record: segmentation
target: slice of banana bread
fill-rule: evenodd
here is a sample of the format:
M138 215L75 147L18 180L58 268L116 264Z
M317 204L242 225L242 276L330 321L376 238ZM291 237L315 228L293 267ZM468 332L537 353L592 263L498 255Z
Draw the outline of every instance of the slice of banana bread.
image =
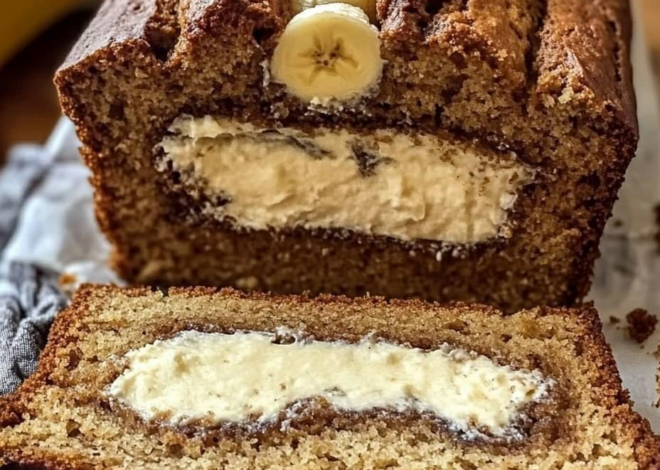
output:
M353 0L338 4L320 0L108 0L55 78L64 110L75 121L95 188L98 220L115 248L114 265L127 280L145 284L234 286L283 293L322 292L358 296L367 293L393 298L480 301L514 311L524 307L570 305L587 293L599 239L636 146L637 130L629 57L631 26L627 0Z
M492 308L464 305L446 307L414 301L386 301L377 298L309 297L273 297L204 288L173 288L168 292L88 286L79 291L71 307L59 317L37 373L13 395L0 402L0 462L42 466L52 469L112 468L170 469L225 468L254 470L280 468L335 469L561 469L640 470L657 469L660 446L646 422L633 411L594 311L535 309L506 317Z

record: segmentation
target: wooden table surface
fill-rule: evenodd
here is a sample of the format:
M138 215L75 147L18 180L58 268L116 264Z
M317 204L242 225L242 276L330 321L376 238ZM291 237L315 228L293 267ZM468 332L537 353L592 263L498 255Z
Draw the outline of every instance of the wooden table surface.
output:
M57 98L52 85L52 75L91 16L88 12L80 12L66 18L36 40L0 70L0 162L4 157L8 148L19 142L43 142L49 135L60 114ZM660 83L660 0L636 0L641 8L644 27L657 76Z

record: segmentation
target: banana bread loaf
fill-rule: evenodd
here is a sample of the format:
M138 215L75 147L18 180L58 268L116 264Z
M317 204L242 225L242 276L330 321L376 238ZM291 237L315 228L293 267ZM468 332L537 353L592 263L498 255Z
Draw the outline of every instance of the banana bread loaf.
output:
M609 347L605 344L597 314L592 309L572 310L535 309L505 317L493 308L464 305L446 307L415 301L385 301L379 298L309 297L276 297L207 288L172 288L168 292L104 287L84 287L56 322L38 370L14 395L0 401L0 462L59 469L107 468L174 469L377 469L542 469L657 470L660 445L645 421L633 411L627 393L623 391Z
M127 280L145 284L234 286L282 293L323 292L357 296L367 293L393 298L479 301L515 311L523 307L570 305L587 293L599 239L636 146L637 126L629 56L631 25L628 0L354 0L340 4L317 0L108 0L55 78L64 111L75 121L95 189L98 220L114 247L113 265Z

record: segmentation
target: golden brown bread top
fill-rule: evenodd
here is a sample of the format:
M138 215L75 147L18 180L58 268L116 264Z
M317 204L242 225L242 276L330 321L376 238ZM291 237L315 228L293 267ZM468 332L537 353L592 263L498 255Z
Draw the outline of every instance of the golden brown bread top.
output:
M504 76L513 93L525 93L524 89L558 98L567 85L577 94L588 91L594 106L615 112L624 123L636 132L636 114L629 52L632 27L628 0L378 0L378 10L383 38L394 37L410 43L413 50L416 44L442 42L460 46L463 50L477 54L493 68L494 76ZM242 16L259 21L262 34L275 37L283 29L290 15L286 0L106 0L99 13L61 68L61 73L88 61L103 61L126 47L137 49L148 55L159 55L209 32L217 34L235 17Z

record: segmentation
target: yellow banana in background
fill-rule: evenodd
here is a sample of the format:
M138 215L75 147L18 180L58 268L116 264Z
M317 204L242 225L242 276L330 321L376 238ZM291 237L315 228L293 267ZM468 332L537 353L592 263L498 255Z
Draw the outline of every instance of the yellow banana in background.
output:
M49 26L82 4L89 3L88 0L9 0L2 3L3 12L0 16L0 67L4 64L11 56Z

